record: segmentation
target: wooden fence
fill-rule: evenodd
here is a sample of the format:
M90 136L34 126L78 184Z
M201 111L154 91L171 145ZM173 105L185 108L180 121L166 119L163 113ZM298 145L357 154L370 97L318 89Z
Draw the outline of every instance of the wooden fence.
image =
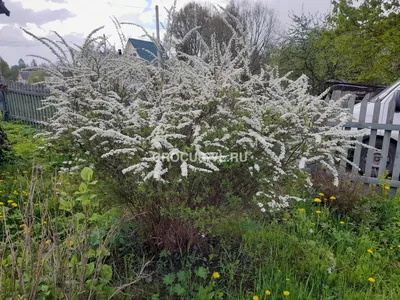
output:
M34 126L39 126L43 121L47 121L54 113L54 109L50 108L43 109L42 100L46 98L49 94L45 87L40 85L35 85L18 82L9 82L5 84L7 87L3 92L2 102L1 104L3 112L3 120L15 120L30 124Z
M349 165L342 161L340 166L342 171L347 173L347 176L353 180L363 182L367 184L381 184L384 182L389 184L391 188L391 195L395 195L396 189L400 187L400 102L400 88L383 98L377 98L371 99L372 94L370 93L365 96L360 103L355 105L356 95L352 95L347 104L350 111L358 120L350 122L345 125L346 130L354 130L367 129L367 135L357 140L377 149L370 149L357 145L354 149L349 151L349 157L351 161L360 167L360 169ZM379 179L387 170L389 178L383 181Z

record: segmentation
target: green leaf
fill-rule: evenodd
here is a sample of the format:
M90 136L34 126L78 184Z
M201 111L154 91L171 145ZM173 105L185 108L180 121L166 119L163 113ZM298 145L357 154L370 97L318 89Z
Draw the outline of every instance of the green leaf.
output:
M173 289L173 292L179 296L180 296L184 295L186 291L181 285L182 284L177 283L179 284L176 284L174 285L172 291Z
M97 251L93 249L89 249L89 250L86 254L87 258L93 258L97 256L96 252Z
M75 265L78 261L77 256L75 255L73 256L72 257L70 261L70 264Z
M59 202L59 206L60 210L70 211L72 207L72 202L70 201L60 199Z
M95 268L95 264L96 263L92 262L88 264L87 263L86 270L86 276L90 276L93 272Z
M80 213L76 213L74 216L76 220L76 221L80 222L78 221L85 219L85 215L83 213L79 212Z
M164 276L163 280L163 283L167 285L171 285L175 280L176 276L174 273L169 273L171 274L166 274L168 275Z
M49 290L49 286L45 285L41 285L39 288L41 291L46 292Z
M203 267L199 267L195 272L195 274L199 277L203 279L206 279L208 271Z
M187 279L187 275L188 273L184 271L179 271L177 274L178 280L181 282L185 281Z
M84 181L88 181L88 182L92 180L93 176L93 170L90 168L86 167L82 169L81 173L81 177Z
M86 206L90 204L91 201L89 200L85 200L83 201L82 202L82 206Z
M87 184L83 182L82 182L79 187L79 192L84 193L82 192L87 192L88 190Z
M102 270L103 268L103 279L108 282L109 281L112 279L112 273L113 275L112 267L108 265L103 265Z

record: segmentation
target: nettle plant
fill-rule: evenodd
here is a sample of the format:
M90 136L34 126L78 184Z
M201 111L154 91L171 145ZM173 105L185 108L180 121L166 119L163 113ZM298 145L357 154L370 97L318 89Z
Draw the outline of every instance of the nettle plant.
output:
M58 63L51 63L47 72L53 78L48 84L52 95L43 102L55 109L55 114L46 124L54 139L70 138L73 144L71 149L84 151L104 163L117 164L118 172L135 178L138 185L151 181L162 183L180 182L206 174L210 179L233 165L240 170L240 176L252 181L255 187L249 197L257 197L256 201L268 201L271 208L287 207L289 198L279 193L283 181L296 180L308 164L320 163L338 179L337 162L346 158L348 148L354 147L355 138L363 135L362 131L345 131L342 127L351 117L346 109L342 108L342 101L324 101L325 94L317 97L308 94L308 80L304 75L293 81L287 75L281 76L278 71L265 66L259 74L251 74L249 68L251 45L240 25L232 26L226 22L231 29L232 36L228 44L219 44L214 38L209 45L202 41L200 55L193 56L175 51L175 44L181 42L174 40L168 30L163 45L159 44L149 36L162 54L150 63L139 58L119 54L103 36L96 36L101 29L97 29L88 36L82 47L72 47L62 39L58 42L37 38L51 49L58 59ZM121 31L121 25L115 21L123 48L126 41ZM330 121L339 120L337 126L330 126ZM199 34L196 27L188 35ZM243 158L238 162L231 158Z

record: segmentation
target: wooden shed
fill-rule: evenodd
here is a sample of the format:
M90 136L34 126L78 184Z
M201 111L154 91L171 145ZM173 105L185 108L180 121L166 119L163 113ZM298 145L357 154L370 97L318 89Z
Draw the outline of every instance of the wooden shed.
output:
M353 83L344 82L344 81L331 80L326 83L332 86L331 93L329 99L337 100L344 96L348 94L355 94L356 98L355 103L361 102L361 101L368 93L370 98L371 98L378 94L386 88L386 86L378 85L372 85Z

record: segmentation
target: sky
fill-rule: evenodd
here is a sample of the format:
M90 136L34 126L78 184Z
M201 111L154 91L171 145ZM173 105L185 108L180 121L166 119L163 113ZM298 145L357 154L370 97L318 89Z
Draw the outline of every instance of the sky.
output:
M111 38L117 48L123 48L110 17L114 16L121 22L130 22L140 25L151 35L155 34L155 5L160 6L160 21L166 20L167 15L166 8L170 8L175 0L3 0L6 6L11 12L11 17L0 14L0 56L11 65L17 64L20 57L29 64L32 60L31 54L53 59L52 55L46 47L22 31L21 27L38 36L55 39L54 31L58 32L66 41L80 45L92 30L101 26L106 26L101 32ZM330 0L259 0L275 10L280 20L282 28L288 28L290 20L288 12L301 13L328 13L331 7ZM139 27L130 25L123 25L123 31L126 37L143 38L143 29ZM225 6L229 0L213 0L212 3ZM180 8L191 0L177 0L177 7Z

